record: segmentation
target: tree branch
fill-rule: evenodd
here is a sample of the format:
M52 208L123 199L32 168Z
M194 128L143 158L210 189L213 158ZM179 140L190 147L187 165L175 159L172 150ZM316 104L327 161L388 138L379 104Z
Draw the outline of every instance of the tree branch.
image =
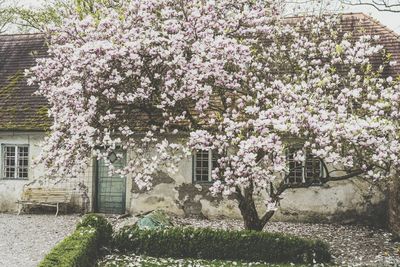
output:
M348 0L340 0L341 3L348 5L355 6L359 5L370 6L374 8L379 11L388 12L400 13L400 1L398 1L394 4L390 4L386 1L385 0L379 1L374 0L370 1L364 1L360 0L356 1Z
M286 182L288 176L287 174L275 189L271 181L270 186L270 190L269 194L272 202L278 203L281 199L281 195L286 189L291 188L307 188L313 185L314 181L310 180L309 182L298 185L292 185ZM372 169L371 166L364 170L359 169L351 171L345 175L332 177L329 174L327 166L323 160L321 160L322 165L327 174L326 178L321 180L322 183L326 183L330 181L337 181L349 179L360 175ZM273 210L269 210L264 214L260 220L264 224L266 224L274 214L276 212Z
M337 181L349 179L359 175L363 174L367 171L371 169L371 168L366 169L368 170L364 170L358 169L360 170L355 170L345 175L341 176L332 177L328 176L327 178L327 182L332 181Z

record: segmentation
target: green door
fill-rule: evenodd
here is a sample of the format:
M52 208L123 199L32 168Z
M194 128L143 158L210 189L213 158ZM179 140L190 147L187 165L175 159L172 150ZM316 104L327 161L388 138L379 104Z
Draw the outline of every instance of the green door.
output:
M114 174L110 175L108 171L108 167L104 162L104 160L99 160L97 163L96 202L96 211L102 213L121 214L125 213L126 178ZM111 155L110 158L111 161L114 166L119 168L124 166L124 160L116 159L115 155Z

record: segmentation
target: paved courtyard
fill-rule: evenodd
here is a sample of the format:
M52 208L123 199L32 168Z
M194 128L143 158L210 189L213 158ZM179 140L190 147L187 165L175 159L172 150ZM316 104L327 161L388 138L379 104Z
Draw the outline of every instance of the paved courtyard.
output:
M74 230L76 224L79 219L77 215L60 216L56 217L53 215L39 215L23 214L19 216L12 214L0 214L0 267L35 267L41 260L51 249L54 245Z

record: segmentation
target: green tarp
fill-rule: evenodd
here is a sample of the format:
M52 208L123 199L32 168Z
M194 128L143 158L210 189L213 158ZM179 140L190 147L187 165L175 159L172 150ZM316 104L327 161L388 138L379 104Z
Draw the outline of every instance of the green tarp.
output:
M148 214L142 218L137 221L137 225L139 229L149 229L162 228L169 227L173 226L173 225L169 217L164 211L160 210L156 210Z

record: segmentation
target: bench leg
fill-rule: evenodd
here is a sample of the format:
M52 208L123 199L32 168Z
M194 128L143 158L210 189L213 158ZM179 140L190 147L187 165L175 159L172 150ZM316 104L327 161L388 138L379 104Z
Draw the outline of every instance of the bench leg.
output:
M58 216L59 210L59 203L57 203L57 208L55 216Z
M18 214L16 215L20 215L22 208L23 205L19 203L18 204Z

